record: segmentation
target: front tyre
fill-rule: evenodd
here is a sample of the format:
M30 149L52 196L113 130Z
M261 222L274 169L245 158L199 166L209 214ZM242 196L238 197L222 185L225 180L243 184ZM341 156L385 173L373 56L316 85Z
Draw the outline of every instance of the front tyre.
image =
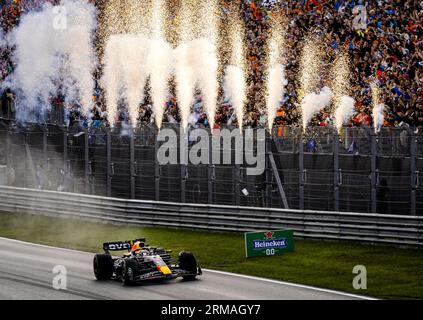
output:
M108 254L96 254L94 257L93 262L93 266L94 274L97 280L110 280L113 274L113 261L112 257Z
M195 257L191 252L186 252L184 251L179 253L179 268L183 270L192 274L184 276L183 277L184 280L193 280L196 278L198 265L197 261Z
M121 274L122 281L124 285L131 285L135 283L135 278L140 275L138 263L135 259L126 259L123 264L122 267L122 276Z

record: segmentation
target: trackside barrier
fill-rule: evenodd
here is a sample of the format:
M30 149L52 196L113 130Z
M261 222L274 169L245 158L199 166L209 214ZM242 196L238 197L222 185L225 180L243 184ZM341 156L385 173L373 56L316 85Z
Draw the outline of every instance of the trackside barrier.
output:
M218 205L187 204L136 200L128 200L78 194L17 188L0 186L0 212L19 213L88 219L112 223L131 223L149 226L172 227L214 231L243 232L266 230L293 229L296 237L323 239L335 239L384 244L423 247L423 217L415 216L372 214L311 211L226 206Z

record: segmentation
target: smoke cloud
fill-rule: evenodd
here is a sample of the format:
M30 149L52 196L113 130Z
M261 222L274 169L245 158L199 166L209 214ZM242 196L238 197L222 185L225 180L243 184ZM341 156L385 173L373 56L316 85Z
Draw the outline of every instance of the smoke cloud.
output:
M384 124L384 117L385 105L383 104L377 104L373 109L373 118L375 133L379 133L381 129Z
M51 108L50 98L60 92L65 96L67 103L79 102L83 105L83 114L87 115L92 103L92 94L94 90L94 81L92 76L96 63L93 47L92 36L96 26L96 20L95 7L83 0L62 0L60 6L53 6L49 3L45 4L41 12L31 12L23 16L19 25L13 32L11 36L11 44L16 46L14 58L17 68L9 77L6 82L18 95L18 119L25 121L44 121L46 112Z
M106 45L104 60L105 64L104 73L102 81L102 85L106 93L107 110L109 122L114 125L116 121L118 103L121 99L127 101L130 120L134 126L136 126L140 103L144 100L144 92L148 74L147 60L150 41L146 37L139 35L112 35Z
M287 86L288 82L285 75L285 67L280 64L275 64L269 71L268 77L267 100L267 104L268 118L269 128L271 129L273 125L277 111L280 105L280 103L283 99L285 94L285 87Z
M335 112L335 125L339 132L342 129L343 125L347 123L351 118L354 114L355 110L355 100L351 97L347 96L343 96L340 98L340 102Z
M234 108L238 121L238 125L241 130L244 123L242 123L244 111L244 104L246 100L246 84L244 73L242 69L238 67L234 66L228 66L226 69L223 85L223 89L225 94L225 97L230 103Z
M321 110L328 106L330 104L332 97L332 92L330 88L324 87L320 93L312 93L306 96L303 100L302 105L303 125L303 129L305 129L313 117Z

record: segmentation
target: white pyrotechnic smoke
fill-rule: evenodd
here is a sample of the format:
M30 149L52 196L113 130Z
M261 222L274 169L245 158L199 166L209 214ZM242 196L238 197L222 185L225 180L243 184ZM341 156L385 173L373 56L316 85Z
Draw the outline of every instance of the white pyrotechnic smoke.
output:
M150 48L148 56L147 64L149 67L150 80L151 94L156 124L158 128L161 128L163 120L164 107L170 87L168 86L171 70L172 49L168 43L162 39L157 38L150 41Z
M148 75L147 62L149 44L149 40L143 36L133 35L112 35L106 45L104 59L105 65L102 83L106 93L107 111L109 121L113 126L116 120L117 107L119 100L127 100L129 115L133 126L136 125L139 112L139 105L144 99L144 91Z
M189 62L191 62L191 55L193 51L189 44L184 43L177 47L174 52L175 56L176 89L179 109L181 117L181 124L183 129L186 130L188 126L188 121L191 109L194 99L194 93L196 82L196 74L193 65Z
M373 109L373 116L374 128L376 133L379 133L381 129L384 124L384 117L385 105L383 103L376 105Z
M92 96L94 89L94 81L92 76L96 63L92 40L92 36L96 26L96 13L94 5L82 0L62 0L59 6L53 6L49 3L45 4L41 12L31 12L23 16L19 25L13 32L10 43L16 46L14 57L17 67L13 74L7 79L8 84L19 96L18 112L17 117L24 121L35 121L42 120L45 113L50 107L50 99L52 95L56 95L60 89L65 96L68 103L79 101L83 107L83 113L87 115L92 103Z
M191 0L183 0L181 8L181 29L180 31L181 43L174 51L176 87L178 102L181 115L182 128L187 129L189 117L194 98L193 95L197 86L201 91L204 105L211 128L214 124L218 92L218 83L217 79L218 67L218 61L216 47L217 24L215 14L216 0L206 1L202 1L200 9L201 17L200 21L195 21L194 9L198 9L198 2Z
M169 80L171 72L172 54L172 48L165 40L163 24L165 9L163 0L154 0L152 5L151 14L151 23L152 25L150 45L148 57L148 61L150 80L151 93L155 118L156 124L158 128L161 128L163 120L164 106L169 90Z
M245 77L244 72L240 67L230 65L226 67L225 76L223 84L223 88L225 93L225 97L231 104L234 107L238 122L238 125L241 131L243 126L244 105L246 98L246 92Z
M335 125L339 132L342 129L343 125L347 123L351 118L354 114L355 110L355 101L352 97L346 96L342 96L335 112Z
M303 99L302 103L303 125L303 129L305 130L307 126L313 117L321 110L328 106L330 104L332 97L332 92L329 87L324 87L319 94L313 92L313 93L309 94Z
M267 82L268 87L267 90L267 104L268 120L269 130L271 130L276 116L277 111L283 98L285 94L285 87L287 86L288 82L285 76L285 67L280 64L276 64L269 69L267 77L268 77Z
M236 17L234 12L230 23L231 27L230 28L229 40L231 47L231 52L230 63L226 68L223 84L223 88L226 98L234 108L238 124L240 131L243 127L244 107L246 100L246 84L245 69L246 65L245 58L245 48L242 33L243 35L243 25L238 17Z
M266 102L268 117L268 124L269 130L272 130L277 111L280 105L280 103L283 99L285 94L285 88L288 83L285 73L285 68L281 63L285 48L284 46L285 40L285 30L282 17L274 17L271 23L271 28L268 46L268 60Z
M381 102L381 94L380 89L377 83L373 83L371 86L372 99L373 107L373 121L374 129L376 134L380 132L381 129L384 124L384 116L385 106L383 102Z

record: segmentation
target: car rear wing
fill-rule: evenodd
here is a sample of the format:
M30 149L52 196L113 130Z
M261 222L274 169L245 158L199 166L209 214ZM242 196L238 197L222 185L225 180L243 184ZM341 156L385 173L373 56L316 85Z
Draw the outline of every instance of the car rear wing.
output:
M114 251L125 251L123 250L130 251L135 242L140 242L142 247L146 246L145 245L146 240L145 238L141 238L139 239L124 241L114 242L104 243L103 245L103 249L105 252Z

